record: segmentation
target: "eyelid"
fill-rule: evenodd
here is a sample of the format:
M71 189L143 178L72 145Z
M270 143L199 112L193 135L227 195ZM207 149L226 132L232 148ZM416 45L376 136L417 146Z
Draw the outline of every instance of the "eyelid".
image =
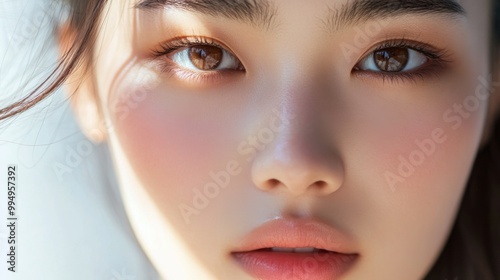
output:
M160 43L160 50L152 50L154 56L159 57L183 48L187 48L198 45L206 45L211 46L218 47L225 50L231 55L240 60L236 54L227 46L223 43L215 39L209 37L201 36L178 36L171 39L167 41Z

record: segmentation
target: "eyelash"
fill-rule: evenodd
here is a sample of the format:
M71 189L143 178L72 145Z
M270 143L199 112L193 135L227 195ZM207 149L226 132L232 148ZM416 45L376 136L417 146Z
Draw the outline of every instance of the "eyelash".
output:
M162 73L166 73L167 75L176 76L180 79L193 83L215 83L234 70L201 71L197 72L194 72L190 70L183 69L171 61L164 62L169 59L164 57L166 57L179 50L196 46L212 46L226 50L230 54L236 57L234 54L221 44L210 38L199 36L192 37L176 37L166 42L160 43L159 50L153 50L153 56L155 59L162 59L159 65ZM244 71L244 68L240 70Z
M447 64L452 62L448 60L449 54L446 50L435 48L425 43L404 39L399 39L395 40L387 40L380 43L373 49L366 53L362 58L379 51L391 48L403 48L412 49L421 53L427 57L428 61L423 65L414 70L403 72L379 72L359 70L354 67L352 71L353 74L357 74L363 77L373 77L377 79L382 79L383 83L387 81L394 83L411 81L412 82L418 82L439 73L445 69Z
M424 43L405 39L398 39L396 40L387 40L380 43L373 49L366 53L362 58L381 50L392 48L408 48L420 52L428 58L428 62L414 70L405 72L379 72L360 70L354 67L351 72L363 78L372 78L381 79L384 83L388 81L394 83L423 80L436 74L445 69L446 64L450 62L447 58L449 55L445 50L441 50ZM212 39L206 37L196 36L194 37L176 37L166 42L161 43L158 50L153 50L153 58L162 60L159 65L162 73L176 76L180 79L190 82L199 83L210 83L216 82L227 74L235 70L202 71L194 72L189 70L183 69L171 61L165 62L165 57L181 49L196 46L212 46L224 49L234 56L234 54L221 44ZM244 67L240 70L244 71Z

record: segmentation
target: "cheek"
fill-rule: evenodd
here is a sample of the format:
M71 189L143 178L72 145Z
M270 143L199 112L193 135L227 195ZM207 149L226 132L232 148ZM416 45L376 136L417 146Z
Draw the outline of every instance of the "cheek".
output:
M465 84L461 91L452 91L428 92L434 94L442 94L442 99L434 98L434 101L424 100L405 106L392 104L386 108L382 102L368 102L375 111L369 113L369 107L365 110L372 118L363 117L364 123L355 139L363 139L350 142L353 156L347 163L351 169L360 170L359 176L350 176L347 185L360 188L352 202L362 214L355 218L362 220L358 232L370 232L364 240L367 250L380 261L392 260L395 267L401 267L401 273L420 273L416 270L429 265L443 244L454 219L479 143L487 104L479 99L479 107L464 104L474 96L474 87ZM375 261L373 266L384 265ZM412 257L408 258L407 252L412 252ZM361 118L356 121L362 123Z
M125 119L117 121L116 132L134 168L145 181L154 180L158 174L153 175L161 166L162 172L168 180L163 183L175 182L182 185L188 182L181 182L180 178L186 179L196 177L197 173L211 165L210 160L218 149L213 145L217 140L217 136L212 134L215 128L208 123L203 123L203 112L195 109L189 111L181 112L169 105L159 103L158 95L162 92L148 92L147 98L141 102L137 108L131 111ZM169 185L163 188L169 191L176 190L183 191L182 186ZM153 184L145 185L161 185L158 181Z
M394 192L401 190L408 192L433 191L434 185L442 178L447 178L449 182L463 181L467 176L467 171L473 161L482 132L487 104L484 98L484 92L478 95L476 89L479 82L469 80L459 83L454 78L437 83L403 90L383 93L382 98L380 92L373 92L364 96L363 100L355 100L357 113L351 120L357 131L351 142L343 148L354 155L358 155L355 168L369 171L372 179L376 178L385 187L383 191ZM418 189L405 187L407 184L422 184Z
M130 164L134 170L142 185L155 201L165 215L173 222L184 222L178 207L182 203L191 206L195 191L211 181L210 173L225 169L230 159L233 159L237 149L237 140L243 138L240 125L233 117L238 106L235 102L230 106L219 108L221 104L230 104L220 96L194 96L188 93L156 87L149 90L143 90L142 98L137 102L134 92L138 92L141 86L129 85L124 87L115 94L115 102L111 102L115 108L113 116L114 130Z

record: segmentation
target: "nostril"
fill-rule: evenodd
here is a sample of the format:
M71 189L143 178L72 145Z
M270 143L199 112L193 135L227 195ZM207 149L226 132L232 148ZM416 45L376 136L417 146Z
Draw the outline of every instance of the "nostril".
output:
M316 192L319 193L325 194L328 193L331 188L331 184L330 186L327 182L321 180L314 183L310 186L310 190L311 189Z
M327 183L324 181L318 181L316 182L311 186L316 189L321 190L325 189L327 187Z
M328 189L328 185L325 181L321 180L320 180L310 184L307 188L303 188L303 191L307 191L308 188L309 190L310 191L317 192L321 193ZM279 188L280 187L290 188L290 186L285 184L281 181L277 179L270 179L266 181L264 185L266 190L270 190ZM307 185L302 185L305 186Z
M270 179L269 181L268 179L267 185L268 189L272 189L277 187L282 183L279 180L275 179Z

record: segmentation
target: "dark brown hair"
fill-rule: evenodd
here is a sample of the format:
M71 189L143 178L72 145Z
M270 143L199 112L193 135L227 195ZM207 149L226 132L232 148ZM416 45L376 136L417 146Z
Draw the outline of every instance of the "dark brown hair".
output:
M450 235L439 257L424 279L431 280L457 280L468 279L491 280L500 279L500 145L500 126L497 122L493 128L489 140L478 152L459 211ZM93 51L92 47L99 28L99 21L108 0L66 0L70 7L69 23L73 30L79 30L74 39L73 44L61 58L56 68L49 77L27 96L5 108L0 110L0 120L6 119L29 109L47 97L65 82L70 74L80 67L88 69L92 62L90 58ZM497 49L500 45L500 17L499 0L495 0L493 9L492 61L498 61Z

